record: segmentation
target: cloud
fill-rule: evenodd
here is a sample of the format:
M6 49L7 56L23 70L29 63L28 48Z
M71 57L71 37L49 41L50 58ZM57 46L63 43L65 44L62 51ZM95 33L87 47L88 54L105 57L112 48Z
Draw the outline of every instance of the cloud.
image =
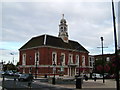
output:
M59 28L59 23L62 16L60 15L65 14L65 18L67 21L68 27L69 39L75 40L82 44L85 48L89 50L90 54L95 54L100 52L101 51L96 48L101 45L100 44L100 37L103 36L104 38L104 45L110 47L105 51L108 53L113 51L113 33L112 22L111 3L109 2L78 2L80 1L74 2L73 1L67 2L69 1L64 2L63 0L56 2L58 1L50 2L46 0L45 2L39 1L41 2L2 2L2 38L0 38L1 42L5 43L3 44L2 45L2 49L6 49L11 52L10 50L16 50L16 52L18 52L17 50L23 45L31 38L34 36L41 35L46 33L51 35L58 36Z

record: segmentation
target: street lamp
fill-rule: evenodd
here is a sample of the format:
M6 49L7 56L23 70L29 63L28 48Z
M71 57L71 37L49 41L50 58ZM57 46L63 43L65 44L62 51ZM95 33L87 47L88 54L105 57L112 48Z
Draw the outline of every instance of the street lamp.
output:
M61 73L63 73L64 70L63 63L64 56L62 54L60 57L60 61L61 71L60 69Z
M119 90L120 89L119 84L120 84L119 81L119 70L120 72L119 67L118 61L119 62L118 58L117 45L117 40L116 29L116 25L115 16L114 5L113 0L112 1L112 6L113 20L114 31L114 35L115 49L115 59L117 64L116 69L116 86L117 90Z
M37 72L38 66L37 68L38 56L38 52L36 55L36 65L35 74L35 78L37 78Z
M77 59L78 61L76 62L79 62L78 65L79 63L78 68L79 66L79 75L78 75L80 78L80 72L81 74L80 68L80 55L79 55ZM76 49L77 50L79 51L80 47L81 46L77 46Z
M14 53L11 53L9 54L13 56L13 66L14 64Z
M80 59L79 61L79 78L80 76Z
M105 80L104 75L104 63L103 50L103 37L101 37L101 44L102 48L101 46L102 50L102 58L103 70L103 83L105 83L105 82L104 78Z
M109 48L107 47L103 47L103 37L100 37L101 41L101 47L96 47L98 48L102 48L102 58L103 70L103 74L102 72L103 76L103 83L105 83L104 72L104 61L103 52L103 48Z
M53 80L52 79L52 84L55 84L55 73L56 69L55 65L56 67L55 60L53 66L54 77L52 78Z
M30 70L30 74L32 74L32 67L30 67L29 70ZM30 57L29 56L30 62L32 57L31 56Z

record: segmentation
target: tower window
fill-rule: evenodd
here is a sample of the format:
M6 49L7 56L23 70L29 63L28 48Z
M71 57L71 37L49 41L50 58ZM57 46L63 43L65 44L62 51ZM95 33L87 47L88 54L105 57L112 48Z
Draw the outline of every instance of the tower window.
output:
M66 27L64 27L65 32L66 31Z
M63 27L60 28L63 29Z

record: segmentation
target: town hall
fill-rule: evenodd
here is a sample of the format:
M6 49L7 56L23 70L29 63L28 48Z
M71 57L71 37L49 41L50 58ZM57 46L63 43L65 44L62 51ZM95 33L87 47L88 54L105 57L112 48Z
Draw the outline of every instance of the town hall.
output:
M88 54L89 54L88 50L85 49L79 42L71 40L69 40L68 27L66 19L64 19L64 15L63 15L61 20L60 20L58 37L46 34L41 35L39 36L33 37L19 49L19 57L20 55L19 62L19 68L20 72L27 73L31 73L38 76L46 75L50 76L54 74L57 75L63 75L74 76L81 73L88 73L90 69L89 66Z

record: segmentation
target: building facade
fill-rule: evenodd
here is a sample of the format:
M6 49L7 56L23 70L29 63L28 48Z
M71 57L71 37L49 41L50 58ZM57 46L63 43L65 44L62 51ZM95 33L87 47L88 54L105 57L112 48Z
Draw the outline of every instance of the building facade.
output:
M45 75L45 74L49 75L58 74L58 75L62 73L64 75L73 76L79 73L88 73L89 71L89 64L88 55L89 53L82 45L75 41L71 40L68 39L68 26L66 21L64 18L64 14L61 20L60 19L59 32L58 37L53 36L45 34L40 36L34 37L31 39L24 45L19 49L20 56L19 63L19 68L20 72L26 73L30 73L40 75Z

